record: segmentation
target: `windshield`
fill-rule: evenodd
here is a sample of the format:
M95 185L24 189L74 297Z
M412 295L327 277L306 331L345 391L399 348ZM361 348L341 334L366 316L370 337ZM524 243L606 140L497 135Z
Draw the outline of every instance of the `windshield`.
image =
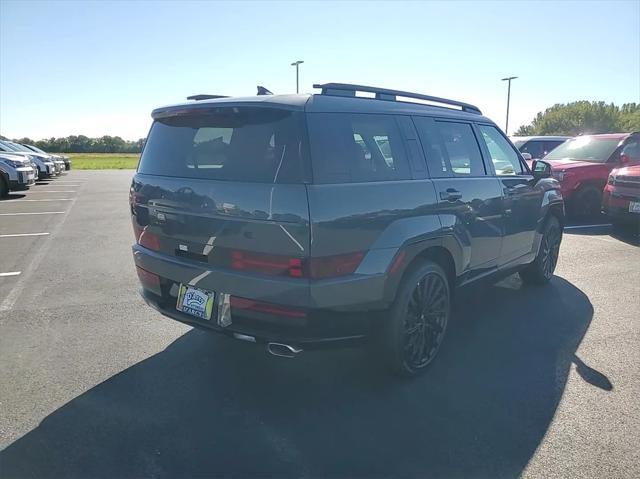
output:
M512 140L515 147L519 149L522 145L526 143L527 140Z
M23 145L25 146L33 151L41 153L46 154L46 152L32 145Z
M5 151L21 151L17 148L16 148L14 144L10 142L4 141L0 141L0 146L1 144Z
M138 169L139 173L165 176L273 183L295 183L301 181L302 130L304 125L301 119L302 114L286 110L270 108L237 107L233 108L221 108L211 111L159 119L154 122L142 155Z
M29 149L19 144L12 142L8 142L6 143L16 151L20 151L32 153L32 150Z
M582 136L567 141L550 152L544 159L554 160L565 159L604 163L607 161L620 142L620 139L604 138L600 138L588 136Z

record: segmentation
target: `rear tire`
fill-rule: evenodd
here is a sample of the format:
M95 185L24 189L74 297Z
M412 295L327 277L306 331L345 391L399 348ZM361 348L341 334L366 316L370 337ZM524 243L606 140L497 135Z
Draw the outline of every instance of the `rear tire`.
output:
M559 254L559 250L562 237L562 231L559 220L554 216L550 216L546 222L543 231L543 235L538 253L534 261L521 270L519 274L524 283L528 284L543 285L548 283L551 279L555 270Z
M410 268L401 283L394 302L381 326L376 354L381 357L385 365L394 374L407 377L417 375L425 371L436 356L444 338L450 314L450 289L447 276L441 267L432 261L423 261Z

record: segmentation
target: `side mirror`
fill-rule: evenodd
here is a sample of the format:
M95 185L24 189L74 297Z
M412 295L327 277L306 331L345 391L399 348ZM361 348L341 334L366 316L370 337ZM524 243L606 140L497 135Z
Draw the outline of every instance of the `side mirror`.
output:
M522 156L525 161L531 161L532 159L532 155L529 153L525 152L520 154L522 155Z
M550 164L545 161L541 160L534 160L532 167L534 179L538 180L544 178L550 178L552 175L552 168Z

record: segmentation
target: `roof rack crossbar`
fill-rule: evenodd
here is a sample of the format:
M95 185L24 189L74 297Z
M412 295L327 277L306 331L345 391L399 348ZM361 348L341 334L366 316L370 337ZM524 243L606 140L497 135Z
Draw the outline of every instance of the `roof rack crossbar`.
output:
M193 100L198 101L211 99L224 98L228 98L228 96L221 95L203 94L198 94L196 95L189 96L188 95L187 100Z
M375 94L375 99L391 101L398 101L396 97L403 97L421 100L458 107L463 111L481 115L481 111L477 106L462 102L438 97L403 91L386 89L382 88L351 84L335 83L326 83L324 84L314 84L313 87L321 89L321 94L326 95L343 96L356 97L355 92L366 92Z

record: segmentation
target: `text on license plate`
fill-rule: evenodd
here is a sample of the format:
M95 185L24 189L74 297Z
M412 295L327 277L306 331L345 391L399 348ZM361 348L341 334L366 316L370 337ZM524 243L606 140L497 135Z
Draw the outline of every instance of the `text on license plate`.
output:
M214 304L215 292L202 290L188 285L181 284L179 290L178 297L176 305L176 309L185 313L202 319L209 320L211 319Z
M640 213L640 202L636 202L632 201L629 204L629 212L636 213Z

